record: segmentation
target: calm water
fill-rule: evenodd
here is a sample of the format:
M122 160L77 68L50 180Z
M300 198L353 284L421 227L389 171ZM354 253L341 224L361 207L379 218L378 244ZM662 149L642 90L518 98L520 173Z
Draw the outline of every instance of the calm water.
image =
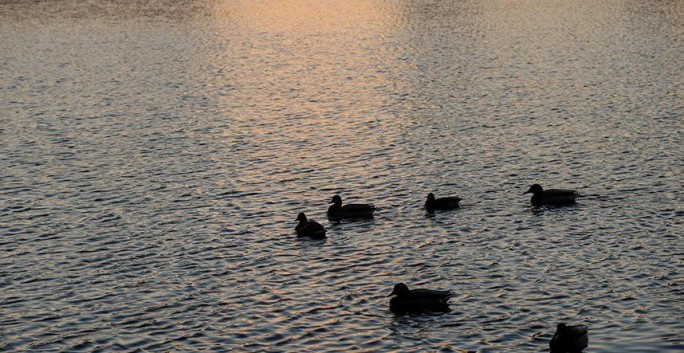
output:
M684 163L684 0L295 1L104 1L4 1L0 10L0 351L262 351L295 352L345 351L543 352L559 320L590 326L589 352L680 352L684 350L684 194L682 190ZM389 312L387 296L395 282L456 291L450 314L396 317ZM523 193L535 181L547 187L577 188L584 196L575 207L532 209ZM336 192L349 202L372 202L380 208L374 221L333 224L324 219L327 203ZM293 231L295 215L302 210L328 228L327 241L296 240ZM427 192L462 196L462 209L429 217L421 208Z

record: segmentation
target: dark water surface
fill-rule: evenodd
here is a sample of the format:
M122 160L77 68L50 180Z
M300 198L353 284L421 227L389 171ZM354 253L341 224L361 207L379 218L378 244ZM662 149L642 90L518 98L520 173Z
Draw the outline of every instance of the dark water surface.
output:
M345 351L543 352L558 321L588 324L590 332L589 352L682 352L684 348L683 209L684 125L684 2L676 0L296 1L106 1L4 1L0 1L0 351L263 351L296 352ZM388 295L394 282L456 291L450 314L397 318L388 311ZM547 187L577 188L584 196L575 207L532 209L523 193L535 181ZM333 224L324 219L328 201L336 192L349 202L373 202L379 209L374 221ZM328 228L327 241L298 241L293 234L294 218L302 210ZM427 193L461 195L462 209L428 217L421 207Z

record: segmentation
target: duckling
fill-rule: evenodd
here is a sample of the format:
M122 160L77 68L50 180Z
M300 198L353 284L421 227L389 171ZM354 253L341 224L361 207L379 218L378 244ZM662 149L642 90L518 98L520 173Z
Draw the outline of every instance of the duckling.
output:
M583 325L569 326L564 323L559 323L555 333L549 344L551 353L578 353L588 346L588 330L587 326Z
M545 190L538 184L533 184L524 194L532 193L531 202L534 206L547 205L561 205L574 204L578 193L574 190L553 189Z
M388 296L394 296L390 301L390 310L397 315L408 313L446 312L450 311L448 301L452 294L452 291L447 291L424 289L416 289L410 290L406 284L399 283L394 286L392 293Z
M372 219L376 207L372 204L350 204L342 206L342 200L339 195L335 195L331 201L332 205L330 205L327 211L327 215L330 220L337 221L344 219Z
M426 200L425 204L425 208L428 212L432 213L436 210L448 210L458 208L461 198L456 196L445 197L435 198L434 193L429 193Z
M308 220L304 213L299 213L296 221L300 221L295 228L298 237L309 237L313 239L322 239L326 238L326 231L324 227L320 224L312 220Z

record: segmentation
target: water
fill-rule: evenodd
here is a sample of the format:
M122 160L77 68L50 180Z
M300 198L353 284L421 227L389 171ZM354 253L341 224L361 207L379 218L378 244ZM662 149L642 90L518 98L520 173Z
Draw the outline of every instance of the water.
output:
M219 1L0 1L0 351L348 351L545 352L557 322L588 324L590 332L589 352L681 352L684 348L683 229L684 1L616 1ZM396 282L456 291L449 314L396 317L389 312L387 296ZM547 187L576 188L583 196L575 207L533 209L523 192L535 181ZM338 192L346 202L373 202L379 209L374 221L333 224L324 219L327 203ZM293 230L298 211L326 225L327 241L296 240ZM463 197L462 209L429 216L420 208L428 192Z

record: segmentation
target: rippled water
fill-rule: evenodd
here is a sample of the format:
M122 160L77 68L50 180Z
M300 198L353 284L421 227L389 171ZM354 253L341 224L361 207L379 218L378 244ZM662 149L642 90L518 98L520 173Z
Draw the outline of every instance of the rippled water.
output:
M584 323L590 328L589 352L679 352L684 350L683 230L684 2L675 0L469 1L105 1L0 1L0 351L408 351L545 352L557 322ZM397 317L389 313L387 296L395 282L456 291L449 314ZM547 187L576 188L583 196L575 207L532 209L523 193L535 181ZM332 224L325 220L326 205L336 192L349 202L373 202L379 209L375 220ZM328 228L327 241L296 240L293 231L296 214L302 210ZM428 192L463 197L460 210L428 216L420 206Z

